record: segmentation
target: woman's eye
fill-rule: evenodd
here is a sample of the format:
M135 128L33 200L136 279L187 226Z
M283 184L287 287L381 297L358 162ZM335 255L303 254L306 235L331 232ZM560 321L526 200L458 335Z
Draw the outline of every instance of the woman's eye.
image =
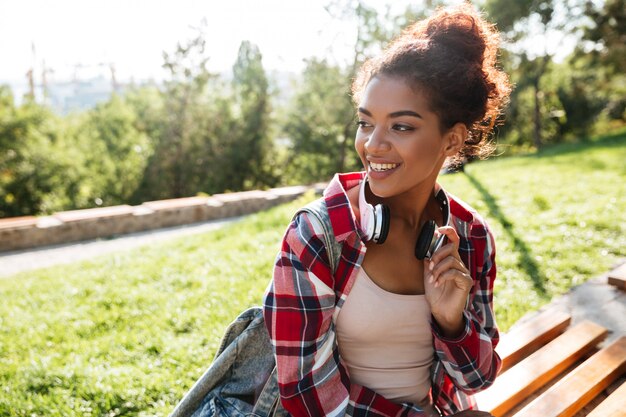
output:
M401 132L410 131L414 130L414 128L410 126L402 124L397 124L393 126L393 129Z
M371 126L370 124L365 121L361 120L358 120L360 121L357 121L357 126L360 128L366 128Z

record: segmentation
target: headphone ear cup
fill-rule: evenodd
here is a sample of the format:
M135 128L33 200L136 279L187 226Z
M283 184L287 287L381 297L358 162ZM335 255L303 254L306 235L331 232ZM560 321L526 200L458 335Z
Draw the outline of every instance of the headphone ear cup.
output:
M380 204L382 215L382 222L379 236L375 243L379 244L383 244L387 238L390 226L390 211L388 205Z
M424 225L420 231L415 247L415 257L420 260L423 260L426 256L430 247L436 228L436 222L432 220L428 220Z

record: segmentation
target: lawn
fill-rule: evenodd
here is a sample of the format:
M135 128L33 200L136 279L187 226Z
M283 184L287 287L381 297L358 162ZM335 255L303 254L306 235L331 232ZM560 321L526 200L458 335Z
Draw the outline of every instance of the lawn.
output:
M210 363L227 323L246 307L260 303L284 228L296 208L312 198L311 194L298 201L260 213L219 230L78 263L24 273L0 279L0 416L64 416L167 415L180 398ZM474 206L488 220L496 236L499 272L495 292L496 315L503 331L528 311L533 311L573 286L608 270L626 257L626 133L596 139L593 143L555 147L536 155L497 159L468 165L465 172L441 177L442 185Z

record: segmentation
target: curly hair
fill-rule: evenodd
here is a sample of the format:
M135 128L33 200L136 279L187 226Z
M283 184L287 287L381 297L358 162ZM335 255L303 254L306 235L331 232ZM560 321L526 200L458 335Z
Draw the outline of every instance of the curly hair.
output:
M425 94L432 111L440 118L440 129L442 133L461 121L468 129L469 134L462 149L451 161L458 162L465 158L487 157L495 148L490 134L508 100L511 88L507 74L496 66L497 53L500 40L497 30L481 16L470 3L453 7L440 9L429 18L411 25L392 41L379 57L370 59L363 64L352 85L353 98L357 106L363 91L372 78L380 75L403 78L415 89Z

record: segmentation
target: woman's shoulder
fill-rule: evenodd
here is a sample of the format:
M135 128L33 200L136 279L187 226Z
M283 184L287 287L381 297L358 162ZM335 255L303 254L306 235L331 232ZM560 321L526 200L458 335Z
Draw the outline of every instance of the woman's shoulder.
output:
M470 231L471 229L472 235L477 233L483 235L489 232L489 227L487 222L485 219L476 209L466 202L453 194L448 193L450 204L450 211L452 219L457 223L465 223Z

